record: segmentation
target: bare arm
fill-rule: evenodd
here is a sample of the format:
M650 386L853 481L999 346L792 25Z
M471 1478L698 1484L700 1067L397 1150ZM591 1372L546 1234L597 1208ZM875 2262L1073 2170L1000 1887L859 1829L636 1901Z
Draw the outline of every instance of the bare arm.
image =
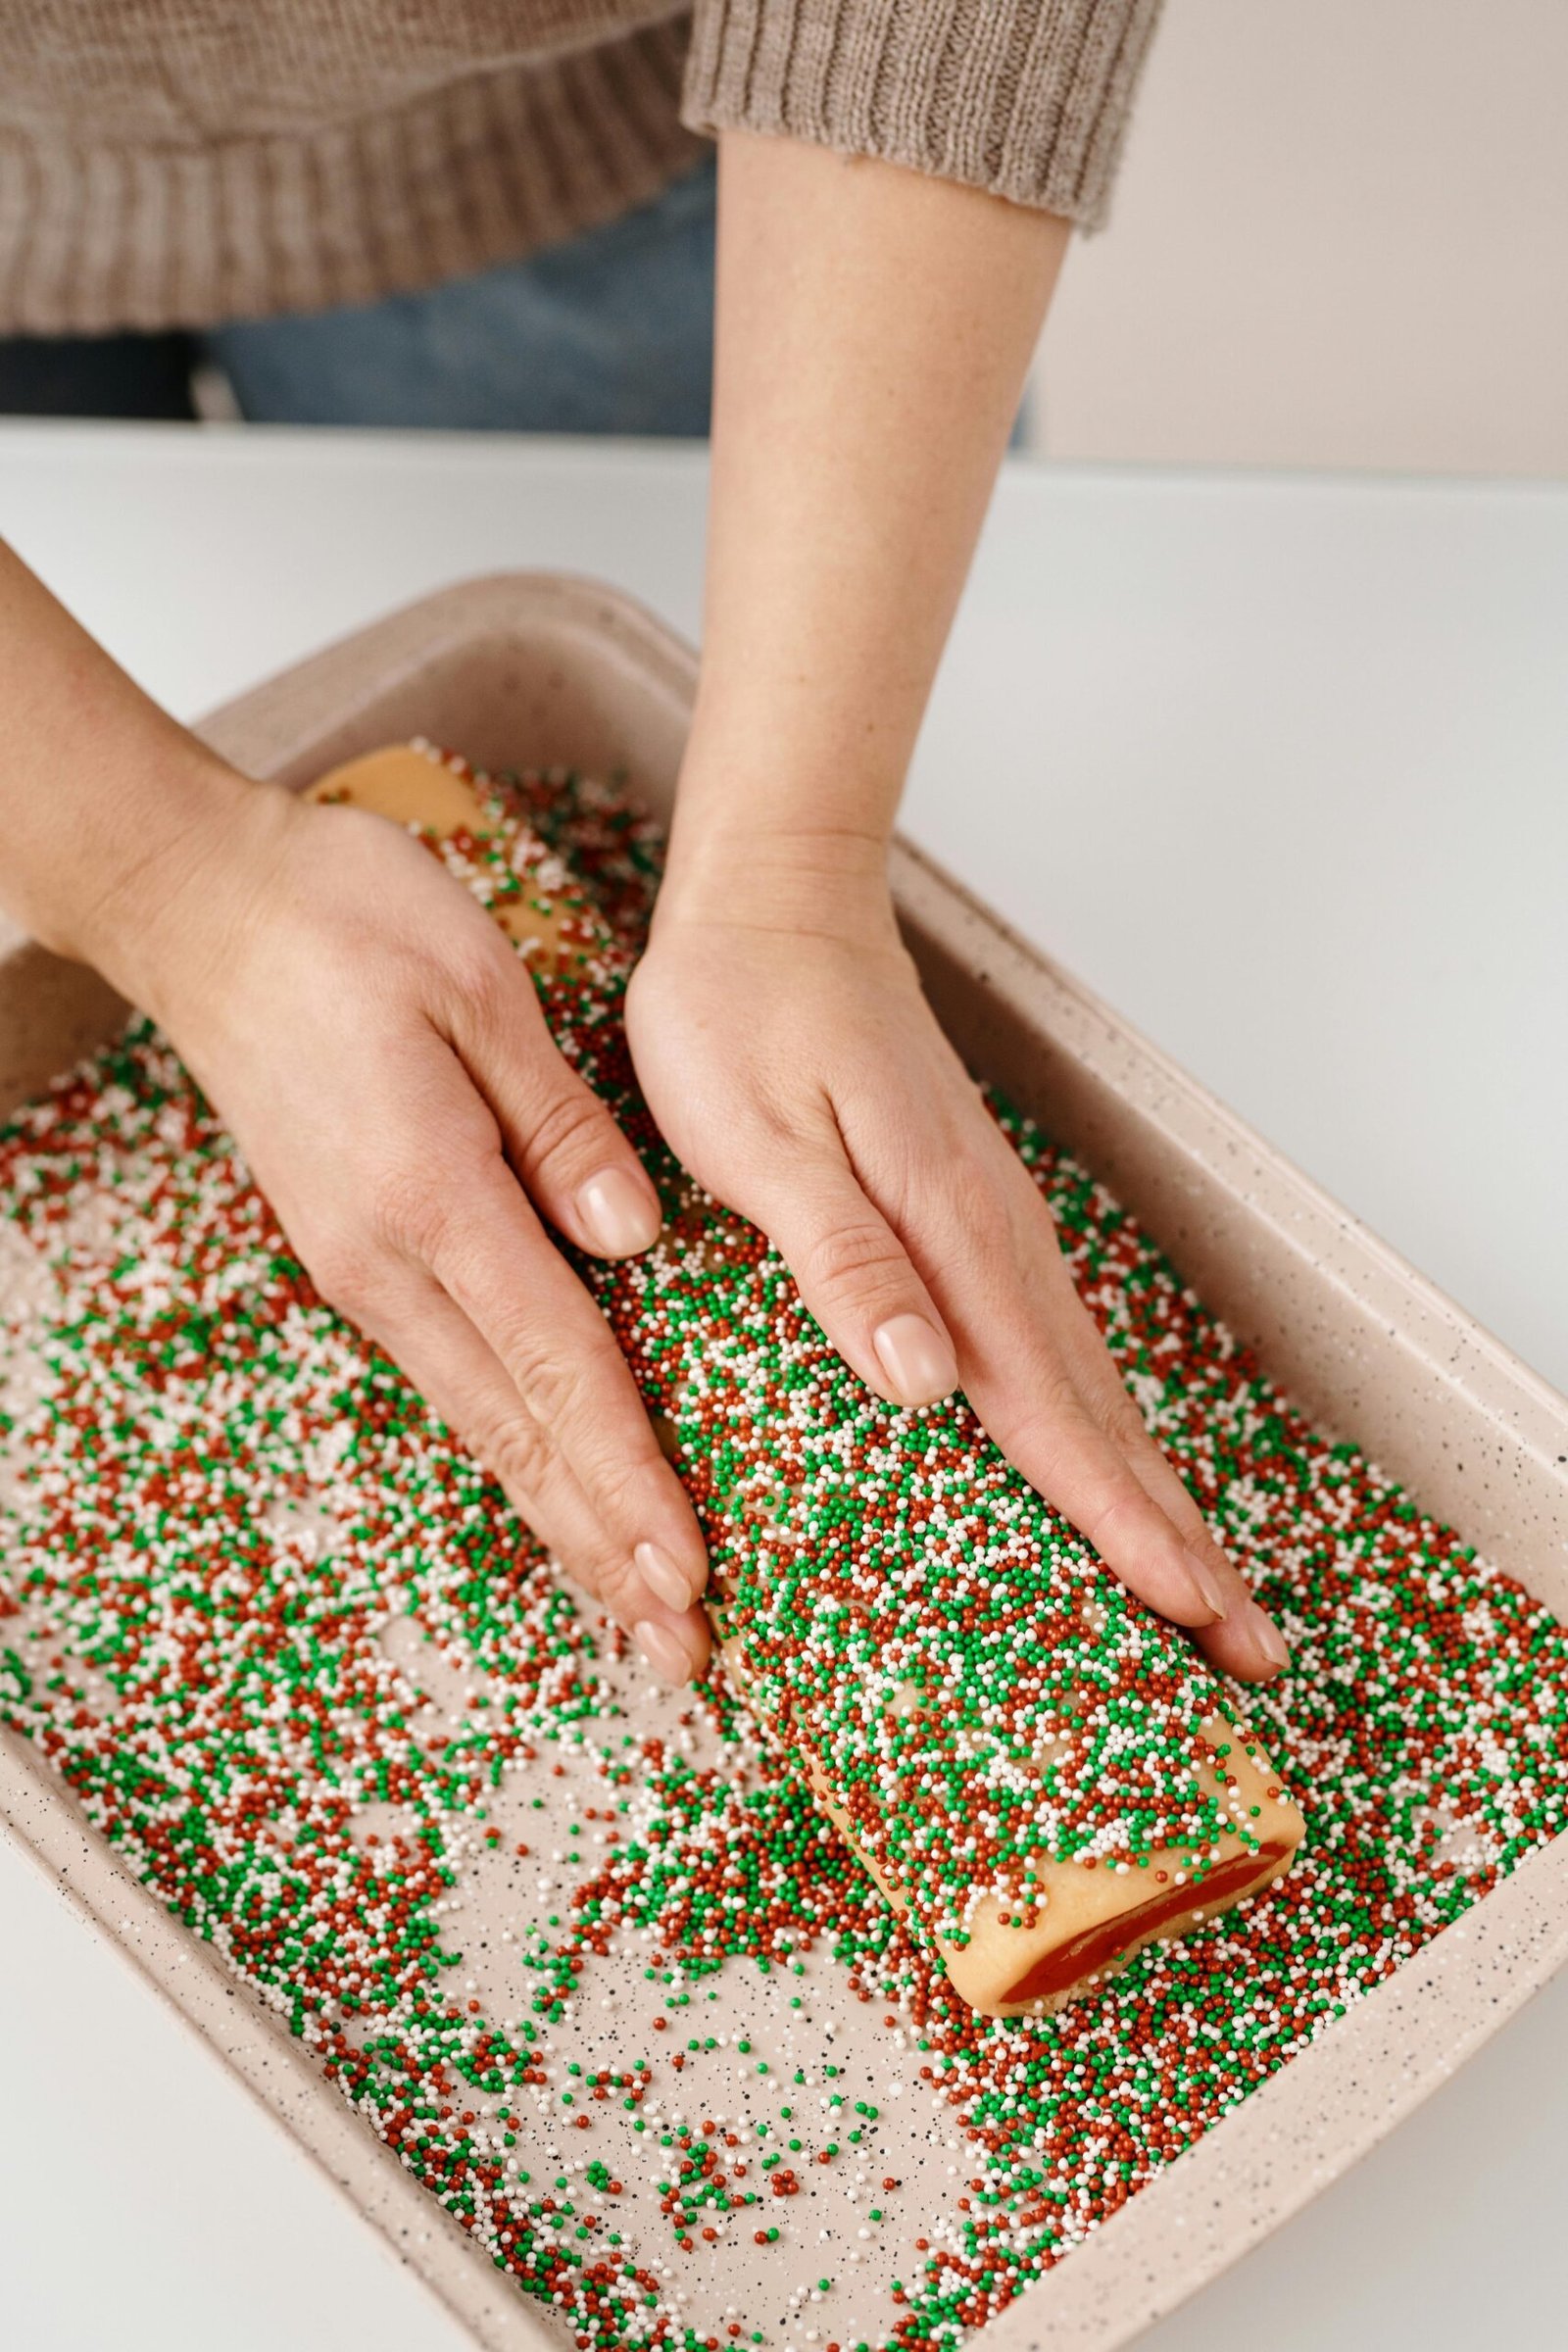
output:
M115 911L159 868L171 883L198 851L210 823L235 818L256 791L147 698L79 627L9 548L0 542L0 902L33 937L72 959L93 962L129 996L143 985L136 950L153 946L145 926L115 923Z
M702 677L697 719L682 777L673 862L681 893L747 873L761 840L777 864L807 858L820 837L828 887L846 871L882 880L885 847L927 699L1067 242L1066 221L893 166L734 131L722 138L715 418Z
M1253 1677L1276 1671L1287 1653L1141 1419L1066 1272L1043 1200L1003 1141L926 1005L898 936L887 886L887 845L904 776L1066 241L1066 222L967 188L779 138L731 131L721 138L718 348L707 612L701 688L653 945L633 983L629 1023L639 1074L669 1140L703 1182L778 1243L823 1329L863 1378L891 1400L919 1404L961 1384L993 1438L1137 1592L1200 1636L1219 1663Z

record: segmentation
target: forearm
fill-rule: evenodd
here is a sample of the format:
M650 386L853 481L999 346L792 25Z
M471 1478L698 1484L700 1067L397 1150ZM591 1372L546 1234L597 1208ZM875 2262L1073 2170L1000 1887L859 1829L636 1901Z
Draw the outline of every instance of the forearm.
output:
M60 954L98 964L118 986L136 994L145 979L156 910L201 858L215 830L257 792L142 693L8 548L0 543L0 905L36 938Z
M680 791L670 876L683 897L725 896L765 857L771 887L785 899L879 870L907 763L1069 232L1065 221L952 183L784 139L732 132L721 139L715 411L704 658L697 711Z

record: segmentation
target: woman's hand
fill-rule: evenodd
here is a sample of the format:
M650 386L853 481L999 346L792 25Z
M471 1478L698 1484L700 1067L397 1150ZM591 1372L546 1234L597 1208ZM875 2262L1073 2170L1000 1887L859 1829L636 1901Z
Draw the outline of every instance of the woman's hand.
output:
M760 855L714 890L689 886L672 866L648 951L632 981L627 1024L639 1080L667 1140L701 1184L766 1233L790 1265L808 1306L849 1364L885 1399L910 1405L936 1400L961 1384L981 1422L1011 1462L1080 1530L1128 1587L1168 1618L1199 1631L1203 1647L1226 1671L1260 1680L1287 1662L1285 1642L1207 1531L1200 1510L1147 1429L1067 1272L1042 1195L991 1117L925 1002L869 851L860 881L844 841L828 841L770 877Z
M427 1401L494 1472L520 1513L667 1679L684 1681L708 1656L707 1621L692 1604L708 1574L703 1539L607 1324L546 1232L547 1222L587 1251L613 1259L649 1247L661 1226L657 1195L612 1119L553 1047L529 976L491 920L414 840L380 818L347 808L297 804L279 789L249 787L210 838L184 834L177 853L137 876L136 950L117 973L161 1021L226 1122L318 1289L399 1363ZM98 929L116 928L115 908L101 907Z
M660 1227L659 1201L624 1137L552 1045L528 973L479 906L406 833L368 813L298 803L279 788L249 783L148 700L4 545L0 545L0 903L45 947L92 965L162 1023L230 1128L318 1290L394 1356L431 1405L494 1471L528 1523L672 1681L700 1670L710 1644L697 1601L708 1572L702 1536L606 1323L547 1235L546 1221L588 1252L616 1258L650 1246Z

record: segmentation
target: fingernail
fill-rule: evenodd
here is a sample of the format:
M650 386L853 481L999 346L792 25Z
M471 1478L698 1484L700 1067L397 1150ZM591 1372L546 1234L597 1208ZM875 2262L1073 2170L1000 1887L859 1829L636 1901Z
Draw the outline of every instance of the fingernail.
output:
M1290 1662L1290 1650L1282 1632L1269 1615L1254 1601L1248 1601L1248 1628L1256 1648L1270 1668L1285 1668Z
M581 1187L576 1197L576 1209L594 1246L610 1257L632 1255L650 1247L660 1233L662 1218L659 1202L650 1185L621 1166L605 1167Z
M1194 1545L1186 1545L1186 1556L1189 1573L1200 1595L1217 1619L1224 1619L1228 1613L1228 1605L1223 1587L1210 1565Z
M658 1544L645 1541L634 1546L633 1562L656 1596L673 1609L684 1610L693 1604L700 1594L692 1589L691 1581L671 1556Z
M673 1631L654 1620L642 1620L632 1627L633 1639L647 1661L662 1678L672 1685L683 1685L691 1679L696 1664L681 1640Z
M902 1402L911 1405L932 1402L951 1394L957 1384L957 1364L950 1342L920 1314L906 1313L892 1317L875 1331L873 1345L889 1383Z

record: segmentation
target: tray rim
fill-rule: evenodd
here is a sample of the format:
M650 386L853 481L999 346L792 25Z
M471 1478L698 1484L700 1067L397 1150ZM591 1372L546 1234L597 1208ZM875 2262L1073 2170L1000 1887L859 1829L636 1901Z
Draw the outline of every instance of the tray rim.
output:
M1113 2352L1216 2277L1374 2147L1568 1961L1568 1832L1527 1857L1512 1874L1269 2079L986 2328L986 2342L1004 2352L1043 2344ZM208 2042L390 2250L490 2352L556 2352L561 2338L367 2129L258 1996L178 1925L122 1864L21 1737L0 1730L0 1818L79 1914L115 1941L143 1978ZM990 982L1016 996L1049 991L1071 1033L1060 1042L1087 1059L1121 1059L1146 1089L1290 1189L1296 1250L1316 1236L1350 1253L1409 1317L1434 1317L1458 1348L1442 1374L1458 1397L1544 1464L1548 1444L1568 1454L1568 1400L1107 1004L1002 920L933 859L901 837L893 863L901 909L923 907L985 939ZM667 703L670 725L683 729L698 669L695 652L642 604L599 582L564 573L502 572L442 588L340 638L213 711L198 730L242 767L250 742L268 743L267 771L297 781L397 683L412 683L443 654L477 648L488 637L566 630ZM1332 2080L1354 2052L1396 2070L1374 2103L1336 2093L1317 2111L1318 2077ZM1238 2175L1264 2188L1240 2221L1234 2189ZM1159 2265L1141 2259L1147 2238L1169 2240ZM1181 1149L1202 1161L1202 1138L1186 1136ZM1292 2159L1290 2180L1273 2171L1281 2148Z

